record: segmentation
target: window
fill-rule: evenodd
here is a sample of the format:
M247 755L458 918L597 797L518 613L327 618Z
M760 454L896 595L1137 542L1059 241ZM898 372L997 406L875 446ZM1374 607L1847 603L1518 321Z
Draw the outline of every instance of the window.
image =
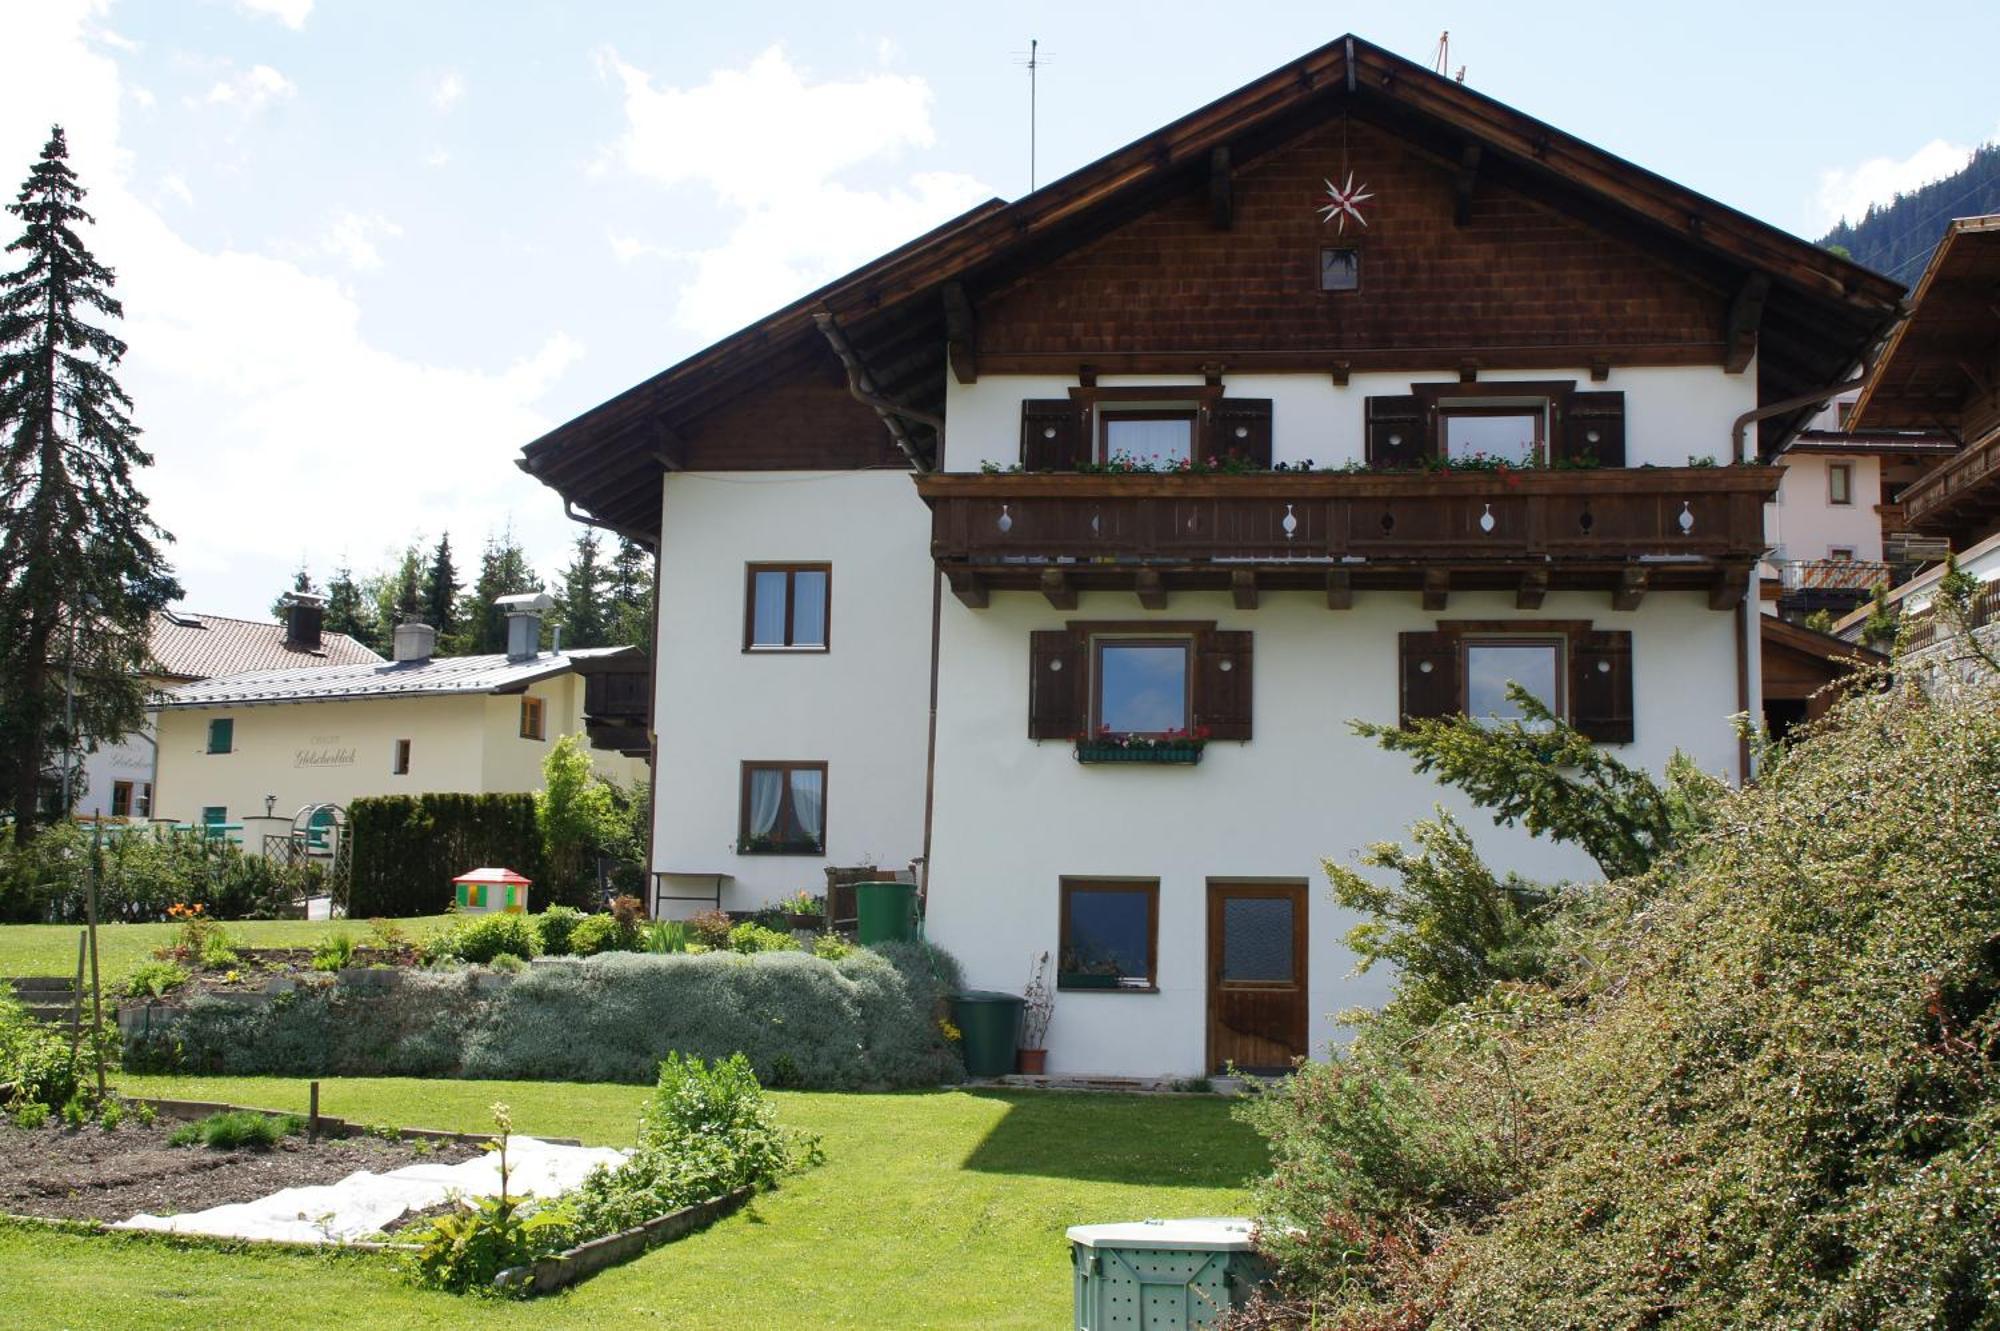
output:
M1100 410L1099 417L1100 440L1099 460L1105 462L1123 456L1155 468L1194 461L1196 413L1191 409Z
M151 817L152 786L150 782L138 783L138 796L133 812L134 816L143 817Z
M1061 883L1058 988L1149 990L1157 988L1158 883L1150 880L1112 881L1065 879Z
M738 853L819 855L824 854L827 764L823 762L745 762L742 767Z
M748 571L744 651L827 651L829 644L830 591L830 564L793 565L752 564Z
M1442 406L1439 415L1444 457L1451 461L1480 456L1528 464L1542 456L1545 444L1546 404L1540 401Z
M392 768L392 775L407 775L410 771L412 741L406 739L395 740Z
M1848 506L1853 504L1852 463L1834 463L1828 465L1828 498L1830 504L1838 506Z
M1092 733L1156 735L1191 730L1191 683L1192 639L1124 638L1095 638L1094 701L1092 712Z
M217 718L211 720L208 725L207 752L211 754L227 754L233 751L233 718Z
M1562 638L1467 638L1464 642L1464 714L1481 721L1522 721L1522 711L1508 693L1508 684L1517 683L1558 718L1564 716Z
M204 827L216 828L226 823L227 819L226 806L205 806L202 811L201 821Z
M1327 247L1320 250L1320 290L1328 292L1358 290L1359 251L1352 248L1339 248Z
M129 817L133 811L134 782L128 781L115 781L112 788L111 813L113 817Z
M523 695L521 699L520 714L520 737L538 740L546 739L544 699L531 695Z
M1856 557L1856 550L1851 547L1831 547L1829 551L1829 559L1835 561L1854 561Z

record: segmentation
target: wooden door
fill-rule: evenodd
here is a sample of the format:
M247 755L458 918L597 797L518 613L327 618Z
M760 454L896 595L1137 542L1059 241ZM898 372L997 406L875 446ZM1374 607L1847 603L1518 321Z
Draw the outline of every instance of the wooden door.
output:
M1288 1070L1294 1059L1307 1053L1307 892L1304 883L1210 882L1208 890L1208 1060L1210 1072L1222 1072L1230 1063L1244 1071L1269 1073Z

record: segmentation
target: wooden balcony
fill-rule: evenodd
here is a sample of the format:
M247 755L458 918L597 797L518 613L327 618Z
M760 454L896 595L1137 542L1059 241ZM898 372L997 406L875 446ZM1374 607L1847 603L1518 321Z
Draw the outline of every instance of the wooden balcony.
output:
M1523 608L1534 608L1548 590L1604 590L1617 608L1634 609L1649 590L1703 590L1718 610L1738 604L1765 546L1762 505L1776 494L1780 469L1747 466L1436 474L1257 473L1248 475L938 474L916 477L917 490L933 511L932 554L961 602L981 608L993 591L1038 590L1059 608L1072 608L1080 591L1129 590L1151 609L1178 590L1230 590L1241 608L1254 608L1262 591L1324 590L1329 607L1346 608L1356 590L1418 589L1428 608L1443 608L1451 590L1513 589Z

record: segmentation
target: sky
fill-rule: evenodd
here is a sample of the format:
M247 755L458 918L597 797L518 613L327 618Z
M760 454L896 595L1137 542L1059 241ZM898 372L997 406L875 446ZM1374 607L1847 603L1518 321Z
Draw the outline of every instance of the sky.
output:
M261 615L302 561L322 583L340 563L371 572L408 541L449 532L465 568L489 534L510 529L551 573L576 535L557 497L513 467L521 444L751 320L979 201L1029 189L1028 41L1040 40L1036 177L1044 184L1347 31L1428 65L1445 28L1468 85L1703 193L1809 238L1876 201L1958 169L1973 146L2000 136L1989 58L2000 42L2000 5L1576 4L1288 3L1093 5L555 3L533 0L0 0L0 183L9 197L58 121L98 218L85 240L118 273L129 352L120 373L156 462L143 478L193 611Z

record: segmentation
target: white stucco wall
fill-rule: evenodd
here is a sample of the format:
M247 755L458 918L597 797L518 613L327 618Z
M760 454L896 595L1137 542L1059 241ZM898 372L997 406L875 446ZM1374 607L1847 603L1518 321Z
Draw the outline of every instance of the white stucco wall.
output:
M103 743L80 758L86 781L75 808L77 815L111 817L115 782L129 782L133 784L134 816L138 814L144 787L153 782L153 746L148 740L154 731L150 722L117 743Z
M533 685L529 692L544 699L546 739L536 740L519 736L519 695L476 695L373 699L210 708L168 708L157 713L160 744L158 816L182 822L198 820L204 807L223 806L231 823L264 812L266 795L277 795L276 812L288 815L316 801L346 805L357 797L394 794L527 792L542 787L541 762L563 733L581 733L581 680L567 675ZM593 762L600 774L625 782L644 774L644 764L615 754L592 751ZM209 721L219 716L233 719L233 749L225 755L206 752ZM393 773L395 742L411 740L411 766L408 774Z
M1755 406L1756 372L1754 364L1745 373L1731 376L1714 367L1638 367L1613 369L1605 382L1591 382L1588 369L1482 372L1479 383L1572 379L1580 391L1620 391L1626 395L1627 465L1682 466L1692 457L1727 461L1731 426L1737 415ZM1413 382L1457 382L1456 375L1403 372L1356 372L1343 388L1323 374L1227 374L1224 390L1232 396L1273 400L1273 461L1335 466L1364 459L1365 400L1372 396L1407 394ZM1075 377L984 375L969 386L947 377L948 442L944 470L977 471L985 461L1005 468L1020 461L1020 404L1023 399L1063 398L1076 383ZM1197 375L1102 375L1098 384L1107 387L1199 383Z
M1834 548L1852 549L1856 560L1879 563L1883 557L1881 518L1877 508L1881 495L1880 459L1869 456L1830 456L1791 451L1783 456L1784 471L1777 502L1765 506L1766 540L1773 548L1772 558L1782 560L1826 560ZM1853 503L1840 507L1829 502L1828 464L1851 465Z
M1086 595L1075 612L1055 611L1037 594L1002 593L979 612L946 598L942 622L942 672L929 934L962 961L970 985L1019 991L1033 956L1059 947L1059 880L1065 875L1159 878L1158 993L1061 992L1049 1038L1052 1072L1138 1075L1201 1073L1206 1055L1207 881L1212 878L1291 879L1308 883L1310 1048L1322 1053L1337 1033L1335 1012L1383 1000L1392 977L1379 971L1357 978L1341 938L1355 921L1332 904L1320 860L1352 862L1363 845L1400 836L1438 802L1465 818L1493 866L1546 880L1595 877L1594 865L1581 853L1505 829L1346 728L1350 717L1393 723L1397 714L1397 632L1430 628L1438 618L1583 619L1634 633L1636 740L1619 757L1658 770L1677 746L1720 776L1735 773L1736 615L1711 611L1698 593L1653 594L1633 613L1612 612L1603 595L1551 594L1539 612L1517 612L1510 595L1454 594L1443 614L1422 611L1417 593L1361 593L1350 611L1328 611L1321 596L1267 593L1256 611L1237 611L1226 594L1175 594L1166 611L1148 615L1123 593ZM1068 742L1027 740L1028 633L1073 619L1204 620L1254 632L1254 739L1246 744L1212 743L1197 766L1079 765Z
M825 866L874 863L891 870L922 853L933 570L928 554L929 517L906 472L673 474L664 481L656 715L658 743L654 868L734 875L722 899L728 909L754 909L796 890L823 891ZM827 762L826 856L737 855L741 762L754 760ZM831 562L829 652L743 652L747 564ZM707 889L705 882L675 880L666 890L678 894Z

